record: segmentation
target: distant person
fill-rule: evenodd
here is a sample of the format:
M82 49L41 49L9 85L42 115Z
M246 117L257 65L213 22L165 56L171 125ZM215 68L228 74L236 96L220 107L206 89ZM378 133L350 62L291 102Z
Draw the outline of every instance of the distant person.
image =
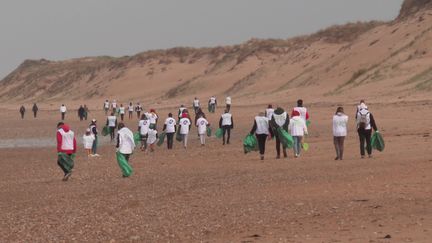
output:
M174 136L177 130L176 129L176 120L172 117L173 115L174 114L170 113L168 114L168 118L166 119L164 124L163 131L165 131L167 140L167 147L170 151L173 147Z
M370 113L368 109L363 108L358 112L357 113L356 117L357 129L359 137L360 143L360 150L361 158L365 158L365 144L368 155L370 159L372 156L371 135L372 137L372 127L375 131L379 132L374 118L372 114L373 113Z
M128 106L128 111L129 119L132 119L134 110L134 106L132 102L130 102Z
M195 121L195 125L197 125L197 121L201 115L203 118L206 118L205 113L201 110L203 109L199 108L198 109L196 113L194 123Z
M276 132L279 127L287 132L288 132L289 120L290 122L289 116L282 107L278 107L274 112L270 121L270 125L276 138L276 150L277 154L276 158L278 159L280 158L281 146L281 141L280 134ZM286 148L282 146L282 147L284 158L287 158L287 152Z
M265 112L265 116L270 120L271 120L274 113L274 110L272 105L270 104L269 104Z
M19 110L20 114L21 114L21 118L24 119L25 112L26 110L24 106L25 105L22 105Z
M65 117L67 110L67 108L66 107L63 103L60 108L61 118L62 122L65 118Z
M358 112L365 109L366 110L368 110L368 106L366 104L364 100L361 100L359 104L358 106L357 104L357 111L356 109L355 119L357 119Z
M196 96L193 101L193 106L195 114L197 113L197 111L200 107L200 103L198 98Z
M117 146L116 144L117 152L117 160L122 171L123 175L123 177L129 177L132 173L132 169L129 164L129 160L131 155L132 154L135 147L135 144L133 134L131 130L126 127L125 127L124 123L119 123L118 127L117 138Z
M108 115L109 107L110 109L110 104L108 100L109 99L105 100L104 104L103 105L103 109L105 113L105 115Z
M307 108L303 106L303 100L301 99L300 98L297 102L297 106L293 108L291 115L291 117L294 117L294 112L298 112L300 117L301 118L302 118L305 123L309 120L309 114Z
M338 107L334 116L333 117L333 136L334 144L336 152L336 156L335 160L343 160L344 148L344 142L346 135L347 137L347 131L348 117L349 116L345 115L343 107Z
M255 117L253 126L250 132L251 135L256 135L258 142L259 151L261 160L264 160L265 148L266 141L267 139L271 139L273 136L272 129L270 128L269 119L266 117L264 112L261 112Z
M116 100L113 100L111 104L112 111L115 113L117 112L117 104Z
M225 99L226 109L229 113L230 112L232 101L231 97L229 96L228 95Z
M90 129L92 134L94 137L95 138L92 147L92 156L99 156L99 154L97 154L98 138L98 136L97 121L96 119L92 119L91 124L89 126Z
M34 118L38 117L37 116L37 114L38 110L39 110L37 105L36 104L35 102L32 108L33 114L34 114Z
M115 130L117 126L117 117L116 117L114 112L112 112L110 116L107 117L106 126L108 126L110 134L111 141L113 141L115 136Z
M305 122L302 117L301 119L300 113L296 110L295 109L292 113L292 117L289 124L288 128L293 138L294 142L294 157L297 158L299 157L301 152L302 142L304 135L308 134L307 127Z
M157 114L155 110L156 109L150 109L150 113L148 113L149 123L150 121L150 127L151 129L155 129L156 131L157 127L158 116Z
M72 173L74 166L74 159L77 148L76 147L76 141L75 137L74 132L70 130L69 126L61 122L57 126L57 145L58 159L57 163L64 173L63 181L67 181L70 177Z
M143 107L139 104L141 103L137 103L135 107L135 110L137 115L137 119L140 119L141 113L143 111Z
M83 122L84 116L85 111L83 106L81 105L78 110L78 116L81 122L82 120Z
M183 146L186 150L187 147L188 137L188 135L192 124L190 120L190 119L186 113L183 113L182 117L180 120L179 125L180 133L182 138Z
M95 140L94 136L91 133L91 131L89 127L88 129L87 127L86 132L83 136L83 142L84 148L86 152L88 157L92 156L92 149L93 143Z
M122 103L119 108L119 112L122 123L124 121L125 109L125 108Z
M146 114L142 114L141 118L138 125L138 130L140 134L141 140L141 148L139 148L143 151L146 151L147 147L147 142L148 132L150 128L150 122Z
M211 125L210 124L207 120L203 115L204 114L200 114L200 115L196 123L200 140L201 146L205 146L206 141L207 127Z
M223 145L228 144L230 144L230 139L231 129L235 128L234 127L233 117L231 113L226 109L224 113L223 115L222 113L219 123L219 129L220 127L223 131ZM226 137L227 134L227 139L225 139Z
M217 100L215 96L212 96L209 100L208 104L209 106L209 112L211 113L215 113L216 108L217 104Z
M84 107L84 117L86 121L88 119L89 109L85 104Z

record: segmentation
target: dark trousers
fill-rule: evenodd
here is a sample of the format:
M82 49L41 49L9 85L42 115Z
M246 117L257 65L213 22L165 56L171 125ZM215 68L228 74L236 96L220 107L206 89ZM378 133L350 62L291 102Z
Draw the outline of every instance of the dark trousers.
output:
M334 137L334 143L336 154L336 158L341 160L343 159L344 147L344 143L345 137Z
M97 148L98 142L98 138L99 137L95 136L95 140L93 141L92 148L92 152L93 154L97 154Z
M276 136L276 147L277 157L281 157L280 156L281 145L283 147L281 142L278 136ZM282 148L283 150L284 157L287 157L287 153L286 148Z
M61 120L64 120L65 118L65 112L62 112L61 115Z
M122 121L124 121L124 114L120 114L121 120Z
M115 137L115 127L111 127L110 125L109 130L110 130L110 134L111 142Z
M81 122L84 118L84 117L85 116L81 115L79 117Z
M167 148L170 149L174 148L173 147L174 135L176 133L166 133L167 144Z
M257 140L258 140L258 144L260 155L264 155L265 153L265 145L268 135L266 134L256 134Z
M231 126L229 125L224 125L226 126L222 126L223 134L223 144L225 144L225 140L228 145L230 142L230 136ZM225 139L226 137L226 133L227 135L227 139Z
M366 148L368 155L371 155L372 153L371 140L372 131L370 128L369 130L363 129L358 129L358 133L360 142L360 152L363 157L365 154L365 142L366 144Z
M140 119L140 111L135 112L137 113L137 118Z
M24 112L19 113L21 114L21 118L24 119Z
M37 111L33 112L34 114L34 118L38 117L37 116Z
M133 112L129 111L129 119L131 119L133 115Z
M229 113L230 111L231 105L226 104L228 105L226 105L226 109Z

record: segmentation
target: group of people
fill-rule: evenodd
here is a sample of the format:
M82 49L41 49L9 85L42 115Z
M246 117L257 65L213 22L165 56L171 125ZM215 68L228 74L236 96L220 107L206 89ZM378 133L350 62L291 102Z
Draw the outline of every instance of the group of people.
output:
M108 115L111 110L111 114L113 113L119 115L122 122L124 119L126 112L127 108L129 120L133 118L133 114L135 111L138 119L139 119L141 115L141 112L143 112L143 108L139 102L134 105L133 102L129 102L128 106L126 107L121 103L119 106L116 100L111 101L110 103L108 99L104 101L103 108L106 116L107 115Z
M294 158L300 157L302 149L305 149L305 137L308 132L310 114L300 98L295 107L291 110L290 115L281 106L274 109L272 105L268 105L264 112L260 112L255 118L249 134L256 137L260 159L264 160L267 141L275 137L276 153L276 159L288 157L287 148L282 142L281 129L292 137ZM189 110L183 105L179 106L176 119L170 111L164 121L160 135L158 131L158 125L159 116L154 108L140 115L143 110L139 103L134 108L139 106L140 118L137 131L139 137L141 150L153 152L157 142L166 139L167 150L173 149L174 139L181 141L184 149L188 147L188 140L192 125L196 125L198 136L201 146L205 146L206 138L209 134L210 123L202 109L197 98L195 98L192 105L195 118L193 123ZM106 124L112 141L116 140L117 158L124 177L129 177L133 173L128 161L134 149L138 147L136 135L121 121L117 122L117 105L114 101L108 106L112 113L107 116ZM64 172L64 180L68 180L72 172L74 155L76 151L76 143L74 135L69 126L60 121L57 130L58 163ZM366 151L370 158L372 154L371 140L372 130L379 132L375 120L363 99L358 106L355 116L360 145L361 158L365 158ZM347 135L348 117L344 112L343 107L338 107L333 118L333 140L336 153L335 160L342 160L344 156L344 142ZM95 118L93 119L82 139L88 156L97 156L98 131ZM222 145L230 144L231 131L234 127L234 120L230 112L231 102L220 116L218 126L222 133ZM209 101L209 113L216 109L216 100L213 96ZM105 103L103 109L107 112Z
M39 109L36 103L34 103L32 107L32 111L35 119L36 117L37 119L37 114L39 110ZM24 119L25 117L25 115L26 109L24 105L22 105L19 110L20 116L21 114L21 119Z

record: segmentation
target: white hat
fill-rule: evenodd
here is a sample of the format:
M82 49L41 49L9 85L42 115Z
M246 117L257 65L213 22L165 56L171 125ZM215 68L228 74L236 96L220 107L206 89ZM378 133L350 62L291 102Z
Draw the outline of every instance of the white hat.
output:
M96 119L92 119L92 122L96 122Z
M86 132L91 132L90 128L88 128L87 127Z

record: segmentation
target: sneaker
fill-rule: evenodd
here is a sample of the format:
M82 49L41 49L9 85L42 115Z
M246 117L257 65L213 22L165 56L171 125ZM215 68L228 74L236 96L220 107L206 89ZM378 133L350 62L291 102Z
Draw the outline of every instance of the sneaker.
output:
M366 157L363 155L361 155L361 159L364 159Z
M280 159L280 155L278 155L277 154L276 159Z
M297 154L296 153L294 157L297 158L300 156Z
M372 154L370 154L369 153L368 158L372 158Z
M339 160L339 157L335 157L334 161L335 160Z
M100 157L100 155L98 154L94 154L95 157Z
M264 160L264 155L261 155L260 158L262 160Z
M73 172L68 172L70 173L65 174L63 180L63 181L67 181L70 177L72 173Z

